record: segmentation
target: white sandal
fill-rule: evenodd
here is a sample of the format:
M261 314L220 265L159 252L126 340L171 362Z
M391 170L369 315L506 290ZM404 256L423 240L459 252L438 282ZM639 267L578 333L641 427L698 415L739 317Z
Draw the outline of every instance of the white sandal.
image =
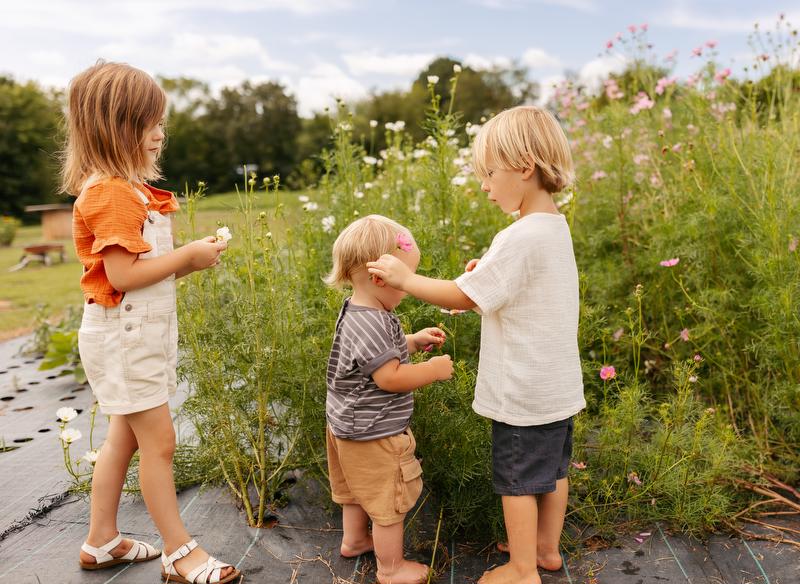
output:
M188 555L198 546L197 542L193 539L168 556L163 551L161 557L163 567L162 578L165 582L180 584L225 584L241 577L241 572L231 565L220 561L210 556L206 562L193 569L185 576L181 576L174 567L174 562ZM221 579L222 570L227 567L235 568L226 578Z
M120 544L123 539L119 532L116 537L107 543L99 547L92 546L85 542L81 545L81 550L94 557L96 561L93 563L86 563L80 560L80 568L87 570L97 570L121 564L142 562L152 560L158 557L161 552L149 544L136 540L131 540L133 543L130 549L123 557L115 558L109 553Z

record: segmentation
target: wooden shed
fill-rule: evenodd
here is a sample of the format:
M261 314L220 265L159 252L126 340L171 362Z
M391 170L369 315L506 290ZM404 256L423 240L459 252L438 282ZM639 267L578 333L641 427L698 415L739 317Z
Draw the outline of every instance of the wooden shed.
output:
M69 239L72 237L72 204L47 204L43 205L34 205L25 207L25 212L42 212L42 223L43 239L46 241Z

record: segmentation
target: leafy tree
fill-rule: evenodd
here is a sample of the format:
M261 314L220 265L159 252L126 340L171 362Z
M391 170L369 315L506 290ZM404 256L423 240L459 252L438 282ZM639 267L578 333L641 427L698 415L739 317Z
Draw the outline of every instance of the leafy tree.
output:
M35 219L23 212L26 205L43 203L54 199L58 183L58 167L55 155L58 149L59 137L60 100L57 94L46 92L33 82L19 83L8 77L0 76L0 215L7 214L30 220Z

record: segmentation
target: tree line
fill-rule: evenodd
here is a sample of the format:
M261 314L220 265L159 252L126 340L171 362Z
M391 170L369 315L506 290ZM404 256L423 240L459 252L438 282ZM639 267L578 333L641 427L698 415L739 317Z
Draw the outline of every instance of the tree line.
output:
M333 112L323 111L306 118L299 116L297 99L279 82L243 83L214 92L208 84L196 79L159 77L158 81L170 97L167 119L167 145L162 162L165 179L159 186L178 191L203 180L211 193L229 191L241 180L242 165L256 166L261 175L280 174L283 183L293 189L313 185L323 170L319 155L331 142ZM62 145L65 89L44 89L34 82L19 82L8 76L0 76L0 214L25 218L25 205L64 200L58 192L58 153ZM376 152L385 146L384 124L404 120L406 131L421 140L425 135L421 126L429 100L428 77L437 77L435 89L442 97L442 107L449 107L450 83L455 66L460 67L456 107L465 122L477 123L482 117L536 97L537 85L527 79L527 70L516 65L485 70L475 70L453 59L442 57L431 62L405 90L372 91L365 99L346 105L352 114L353 136Z

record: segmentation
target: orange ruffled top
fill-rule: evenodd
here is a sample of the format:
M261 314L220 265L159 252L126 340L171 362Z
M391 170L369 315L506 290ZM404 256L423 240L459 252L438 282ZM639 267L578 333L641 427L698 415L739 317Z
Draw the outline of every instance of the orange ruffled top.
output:
M86 302L99 304L106 307L113 307L120 304L124 293L113 288L106 275L102 252L106 247L118 245L135 254L150 252L151 246L142 239L143 229L149 210L164 213L176 212L180 206L172 193L146 184L136 184L137 188L150 199L146 209L132 184L120 177L98 180L88 188L76 199L73 209L73 237L78 259L85 267L80 283Z

